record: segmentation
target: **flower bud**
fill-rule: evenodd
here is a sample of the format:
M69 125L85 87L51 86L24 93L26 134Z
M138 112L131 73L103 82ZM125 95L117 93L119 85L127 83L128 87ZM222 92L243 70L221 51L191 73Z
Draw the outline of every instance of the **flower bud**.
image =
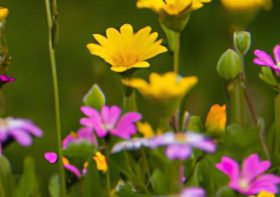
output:
M217 104L216 104L212 106L207 116L205 126L208 133L213 134L220 134L224 133L226 124L227 117L226 114L226 105L221 106Z
M170 15L164 12L160 13L159 17L161 24L162 24L169 29L176 32L180 32L183 31L189 20L190 16L190 12L189 11L176 15Z
M231 80L235 78L242 73L242 68L240 56L233 50L232 49L228 49L227 51L223 53L219 60L217 64L217 68L216 68L219 75L223 78L227 80Z
M243 31L237 31L239 32L235 32L233 38L234 36L234 46L235 50L239 52L240 54L245 55L248 51L250 47L251 43L251 34L249 32Z

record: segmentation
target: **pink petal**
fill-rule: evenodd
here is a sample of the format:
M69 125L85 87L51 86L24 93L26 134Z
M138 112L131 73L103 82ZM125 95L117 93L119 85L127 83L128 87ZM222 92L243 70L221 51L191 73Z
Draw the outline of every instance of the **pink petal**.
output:
M85 127L87 128L82 128L78 130L77 134L79 138L84 139L88 141L92 144L97 144L97 140L92 130L92 129Z
M125 139L129 139L131 136L132 135L136 133L136 127L134 124L134 122L138 121L142 118L141 114L140 114L136 112L130 112L128 113L127 113L123 116L121 118L117 124L116 128L110 132L114 135Z
M33 135L37 137L41 137L43 134L42 130L36 126L32 123L30 122L29 124L28 122L24 124L24 126L23 124L21 128L27 131Z
M264 66L266 65L267 66L271 66L275 65L274 61L273 60L270 55L269 55L265 52L261 50L255 50L254 53L259 60L261 60L261 62L260 61L255 64L261 63L262 61L262 64L259 64Z
M167 146L166 150L166 154L169 159L176 160L174 159L184 160L191 156L192 152L192 148L190 146L186 145L170 145L168 146Z
M107 124L109 122L110 116L110 108L107 106L103 106L101 110L101 118L103 122L103 123Z
M44 158L50 163L53 164L57 162L58 158L57 154L54 152L47 152L44 154Z
M214 166L218 169L227 175L230 179L230 186L235 188L238 184L239 176L239 165L236 161L229 157L226 156L222 157L222 161Z
M88 106L83 106L80 108L81 110L86 116L96 118L94 119L99 119L99 120L101 119L98 111L95 109Z
M248 194L256 194L260 192L261 191L265 191L273 193L278 193L278 189L277 185L280 184L280 177L273 174L265 174L260 176L253 182L252 182L250 187L248 191Z
M276 64L280 63L280 45L276 45L274 48L273 53L274 51L274 55L276 62Z
M70 134L68 135L63 139L62 143L63 149L67 148L69 144L73 142L74 140L75 142L75 138Z
M214 152L216 149L216 145L213 140L210 139L200 134L192 132L188 132L187 135L187 140L190 145L205 151L208 152Z
M32 138L26 131L18 129L13 129L12 131L11 129L11 134L15 139L17 142L23 146L30 146L32 143Z
M243 161L242 167L241 176L250 182L251 181L257 177L259 175L264 173L271 165L272 164L268 161L260 161L260 159L258 155L256 154L252 154Z
M81 173L78 168L73 165L69 164L65 164L67 165L64 165L65 170L66 169L75 175L79 178L81 177Z
M180 197L205 197L205 192L202 188L196 187L189 187L191 188L184 189L180 195Z
M111 127L115 127L115 126L120 117L121 111L121 109L117 106L112 106L110 109L109 113L110 119L109 117L108 124L111 125L113 126Z

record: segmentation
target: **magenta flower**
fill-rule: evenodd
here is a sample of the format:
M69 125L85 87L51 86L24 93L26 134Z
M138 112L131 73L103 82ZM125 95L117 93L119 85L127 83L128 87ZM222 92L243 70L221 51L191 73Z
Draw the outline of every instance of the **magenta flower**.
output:
M169 159L178 159L182 160L186 159L191 156L192 152L192 148L198 148L204 151L209 152L214 152L216 148L216 145L213 140L202 135L198 133L192 132L183 132L179 133L169 132L158 136L153 139L152 140L153 147L162 146L167 146L166 150L166 154Z
M196 187L190 187L185 189L181 192L180 197L205 197L205 192L202 188Z
M270 192L275 194L278 193L278 189L277 184L280 184L280 177L273 174L262 174L267 170L268 170L271 165L270 161L260 161L258 154L252 154L243 161L242 168L240 169L239 165L236 161L231 158L226 156L222 157L221 163L216 164L216 168L217 168L224 173L230 178L229 187L237 191L242 194L247 195L254 195L262 191Z
M270 67L279 77L280 75L280 45L276 45L274 48L273 53L274 53L275 63L271 56L265 52L261 50L255 50L254 53L256 57L254 59L254 63L258 65L263 66Z
M121 138L128 139L134 134L136 133L136 127L134 123L140 120L142 115L136 112L129 112L121 116L121 109L117 106L107 107L109 106L103 106L100 113L97 110L87 106L82 106L81 111L88 117L80 119L80 123L85 126L94 129L99 137L103 138L107 136L109 133L113 135Z
M0 88L7 83L10 83L15 81L15 78L8 76L4 74L1 74L0 77Z
M29 120L16 118L9 117L7 118L0 118L0 144L4 144L7 142L12 139L16 140L20 145L25 146L30 146L32 143L32 136L41 137L43 134L42 130L35 125Z
M92 130L93 129L87 128L82 128L77 131L77 134L73 132L72 132L64 138L62 143L63 149L65 149L67 148L69 144L74 143L88 142L90 144L96 144L97 146L97 141L95 136Z

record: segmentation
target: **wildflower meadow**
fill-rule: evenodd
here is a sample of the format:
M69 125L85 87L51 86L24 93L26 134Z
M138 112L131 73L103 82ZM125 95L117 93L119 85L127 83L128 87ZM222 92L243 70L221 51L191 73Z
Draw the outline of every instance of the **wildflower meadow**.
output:
M230 197L280 197L280 13L280 0L82 0L26 0L0 0L0 197Z

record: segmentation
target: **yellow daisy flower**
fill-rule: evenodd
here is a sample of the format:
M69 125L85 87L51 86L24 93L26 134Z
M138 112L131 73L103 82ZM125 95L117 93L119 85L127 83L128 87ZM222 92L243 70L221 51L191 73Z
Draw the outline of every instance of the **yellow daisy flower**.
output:
M136 89L145 97L155 100L165 101L167 102L171 99L181 98L197 83L198 79L197 77L184 77L180 78L173 72L168 72L166 73L161 75L156 73L151 73L149 77L150 81L150 83L148 83L142 79L138 78L126 79L122 80L123 84L132 87Z
M8 15L9 11L7 8L0 7L0 22L4 21Z
M133 27L129 24L125 24L121 26L120 31L113 28L107 28L106 33L107 38L99 34L93 34L93 36L99 44L89 43L87 47L92 55L98 56L104 59L108 63L112 65L111 70L118 72L123 72L129 69L134 68L140 68L149 67L150 65L146 60L151 58L159 54L167 51L167 48L161 45L162 40L156 40L159 34L155 32L151 33L151 27L148 26L141 29L135 33L133 31Z
M242 11L255 10L259 8L270 9L272 6L272 1L270 0L221 0L221 2L226 9L233 11Z
M155 136L155 135L159 135L163 133L162 132L160 129L156 129L158 130L154 131L151 125L147 122L138 122L137 124L137 128L140 134L141 133L144 137L145 138L151 138Z
M207 131L211 132L215 132L220 133L224 131L225 129L227 117L226 116L226 105L221 106L217 104L216 104L212 106L207 116L205 126L207 130Z
M159 13L164 12L170 15L178 15L186 11L192 11L201 8L203 5L203 3L207 3L211 1L212 0L138 0L137 3L137 7L140 8L147 8L151 9L155 12L161 14Z

